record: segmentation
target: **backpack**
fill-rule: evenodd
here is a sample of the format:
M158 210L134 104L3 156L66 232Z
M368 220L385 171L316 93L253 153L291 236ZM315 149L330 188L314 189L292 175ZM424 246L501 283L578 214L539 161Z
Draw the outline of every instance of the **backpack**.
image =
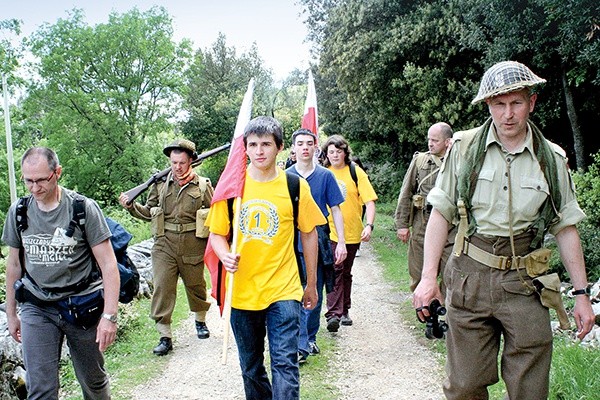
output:
M123 226L109 217L104 217L112 234L110 241L116 257L120 278L119 302L127 304L132 301L137 295L139 291L139 286L140 276L136 266L127 254L126 250L132 236ZM83 234L83 238L87 240L85 232L85 221L86 217L85 204L85 198L77 193L72 203L73 216L66 231L65 235L71 237L73 236L75 228L79 227ZM86 288L93 282L97 280L101 275L98 265L90 250L93 261L93 266L91 274L81 281L71 285L61 288L60 292L74 291L78 292ZM27 217L27 206L30 196L24 196L19 199L16 209L16 218L17 228L20 233L28 228ZM31 276L25 272L31 282L37 285Z

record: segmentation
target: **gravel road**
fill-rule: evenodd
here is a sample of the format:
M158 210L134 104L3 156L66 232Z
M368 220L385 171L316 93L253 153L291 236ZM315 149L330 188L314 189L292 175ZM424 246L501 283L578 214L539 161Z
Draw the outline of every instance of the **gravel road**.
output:
M351 315L355 325L348 327L342 326L338 333L326 333L335 337L340 347L333 356L334 368L338 370L335 385L340 389L341 399L355 400L386 399L409 399L432 400L443 399L441 385L443 378L443 370L435 355L418 343L411 331L415 325L404 323L399 316L398 306L407 296L393 291L383 279L380 264L374 260L372 248L369 244L361 246L361 256L357 258L354 265L353 304ZM132 398L142 400L192 399L196 400L229 399L244 399L243 389L234 338L230 335L227 364L221 364L224 322L220 319L216 305L210 311L207 323L212 332L209 340L198 340L195 336L192 317L174 334L174 351L170 354L166 369L160 376L136 388Z

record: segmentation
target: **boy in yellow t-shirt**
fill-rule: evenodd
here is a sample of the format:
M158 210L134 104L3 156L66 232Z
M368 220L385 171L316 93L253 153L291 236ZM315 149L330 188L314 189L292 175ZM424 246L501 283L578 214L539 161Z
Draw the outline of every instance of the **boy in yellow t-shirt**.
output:
M350 171L350 149L347 140L339 135L332 135L323 145L322 150L326 157L324 163L333 173L344 196L345 200L340 206L342 212L347 255L343 262L334 264L336 278L333 292L327 293L327 306L328 310L325 315L327 320L327 329L331 332L337 332L340 325L352 325L353 322L349 315L349 310L351 306L352 266L361 242L369 241L374 227L375 211L375 202L378 198L372 186L366 173L358 165L354 165L357 181L355 182ZM333 220L330 215L329 220L331 231L331 239L333 251L335 251L338 241L337 233L334 227ZM362 207L364 203L366 207L366 223L363 228Z
M312 309L317 303L316 283L317 239L316 226L326 223L326 219L313 199L307 182L301 179L297 223L305 255L307 282L306 289L302 290L294 249L294 224L293 209L288 190L285 172L276 166L276 156L283 148L283 131L278 121L269 117L257 117L249 122L244 131L244 142L250 162L247 170L238 227L237 254L231 253L227 240L230 224L227 201L223 200L212 205L207 222L211 232L210 240L214 250L228 272L234 273L231 325L237 343L246 397L250 399L299 399L298 340L302 300L305 308ZM268 333L271 363L272 385L269 381L264 364L264 339Z

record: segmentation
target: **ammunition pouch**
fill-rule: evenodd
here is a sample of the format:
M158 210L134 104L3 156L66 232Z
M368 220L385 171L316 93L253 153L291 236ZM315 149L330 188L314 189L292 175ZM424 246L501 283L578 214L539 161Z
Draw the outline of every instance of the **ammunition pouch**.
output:
M525 266L528 276L535 278L539 276L543 275L548 271L551 253L551 250L546 248L540 248L528 254L524 261Z
M562 299L560 291L561 284L560 279L557 273L552 273L534 278L532 282L540 297L541 302L544 307L555 309L558 317L561 329L570 329L570 324L568 318Z
M160 207L154 207L150 209L151 219L151 232L152 236L156 238L164 236L165 229L164 210Z
M412 203L414 208L421 210L425 207L425 197L419 194L416 194L412 196Z
M202 208L197 210L196 215L196 228L195 233L196 237L201 238L208 238L209 234L210 234L209 227L205 226L205 222L207 218L209 212L209 208Z

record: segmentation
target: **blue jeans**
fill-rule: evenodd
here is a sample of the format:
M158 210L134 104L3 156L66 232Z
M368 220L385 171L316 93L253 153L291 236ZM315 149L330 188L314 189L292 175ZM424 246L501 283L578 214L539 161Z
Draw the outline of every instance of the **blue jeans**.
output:
M316 337L320 327L320 320L323 300L324 278L324 271L320 259L317 268L317 287L318 301L316 306L313 310L302 309L298 350L306 354L310 353L309 343L316 342ZM302 269L303 267L305 270L304 257L301 255Z
M237 345L245 392L247 400L299 400L299 372L297 352L301 310L300 302L292 300L274 302L267 309L258 311L243 310L232 308L230 321ZM272 386L269 381L264 363L265 338L268 334L269 348L271 362Z

